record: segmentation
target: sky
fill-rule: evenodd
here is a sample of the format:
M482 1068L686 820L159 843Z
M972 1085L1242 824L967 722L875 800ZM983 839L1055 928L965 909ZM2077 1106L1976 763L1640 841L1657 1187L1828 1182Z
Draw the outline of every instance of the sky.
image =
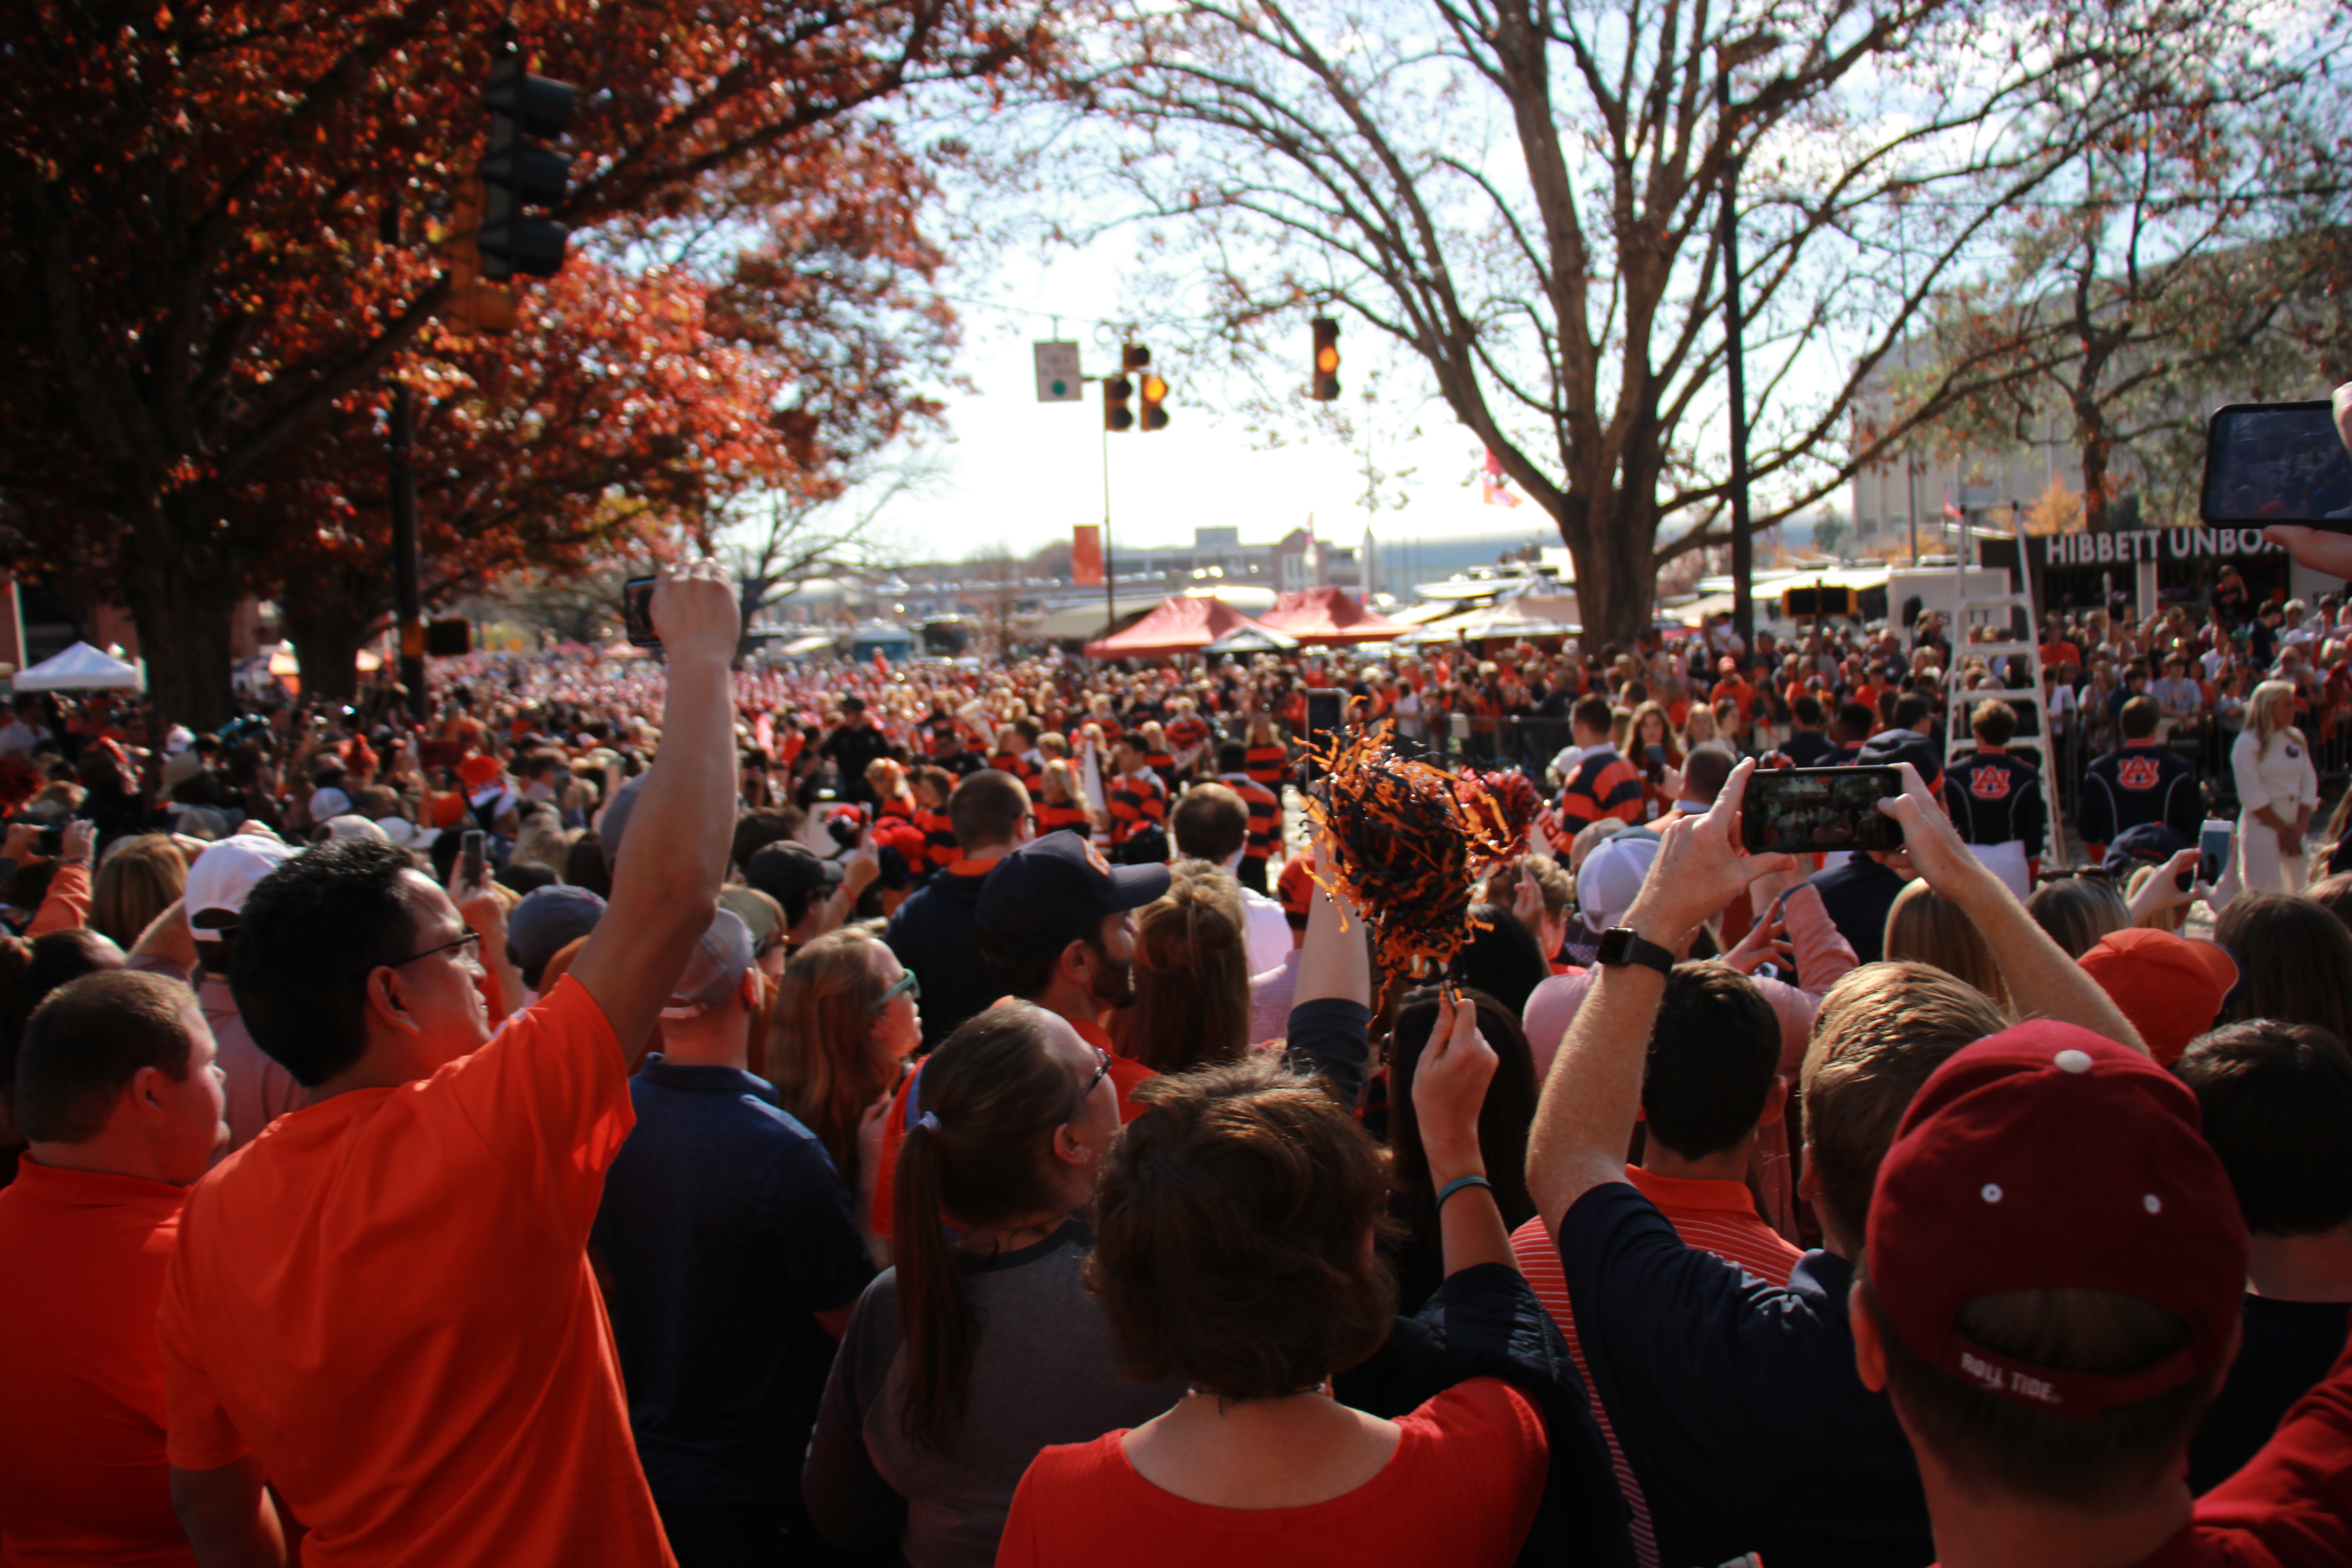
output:
M1123 247L1108 242L1041 261L1015 255L988 269L946 275L940 288L956 302L965 331L956 369L971 388L945 393L949 441L935 448L948 473L930 495L899 499L877 521L885 541L908 559L959 559L1001 543L1024 555L1104 518L1104 442L1099 389L1090 382L1080 403L1038 403L1031 343L1055 336L1080 343L1083 371L1091 376L1115 363L1119 333L1097 321L1119 314ZM1234 407L1248 386L1167 342L1152 343L1155 368L1171 383L1166 429L1108 435L1111 548L1190 544L1195 526L1239 526L1244 542L1269 542L1314 519L1318 536L1354 544L1364 531L1362 453L1305 417L1309 330L1303 311L1296 331L1299 419L1282 445L1268 450ZM1341 382L1350 414L1360 414L1365 373L1379 364L1396 395L1373 413L1376 465L1386 471L1418 470L1387 488L1375 529L1383 539L1472 535L1531 525L1551 544L1558 537L1534 509L1484 506L1473 479L1484 448L1432 399L1418 367L1386 357L1368 331L1343 329ZM1401 511L1386 509L1401 492L1409 501Z

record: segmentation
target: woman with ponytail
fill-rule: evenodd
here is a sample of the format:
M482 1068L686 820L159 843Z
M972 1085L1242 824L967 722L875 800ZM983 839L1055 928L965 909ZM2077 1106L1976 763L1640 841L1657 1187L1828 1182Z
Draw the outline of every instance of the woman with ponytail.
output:
M1244 918L1238 882L1199 860L1177 862L1168 893L1138 911L1134 973L1136 1001L1112 1014L1108 1026L1121 1055L1161 1074L1239 1060L1249 1044L1250 976Z
M1119 1377L1108 1327L1080 1277L1093 1237L1080 1217L1119 1121L1108 1058L1058 1016L1028 1004L1007 1001L967 1020L925 1062L907 1103L910 1122L895 1167L895 1262L861 1298L835 1362L802 1480L805 1504L821 1534L842 1549L899 1549L910 1568L990 1568L1013 1491L1032 1458L1047 1445L1084 1441L1164 1411L1183 1393L1181 1381L1138 1384Z

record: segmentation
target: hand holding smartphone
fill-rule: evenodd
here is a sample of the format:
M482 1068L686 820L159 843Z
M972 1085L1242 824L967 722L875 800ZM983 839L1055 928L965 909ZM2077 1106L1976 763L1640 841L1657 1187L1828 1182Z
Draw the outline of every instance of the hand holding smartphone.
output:
M1878 801L1902 794L1903 784L1898 769L1882 766L1814 769L1759 770L1749 778L1741 817L1743 845L1751 853L1811 853L1839 850L1895 850L1905 847L1900 823L1877 810Z
M486 835L478 828L465 833L461 840L459 865L460 887L468 890L477 890L484 887L486 864Z

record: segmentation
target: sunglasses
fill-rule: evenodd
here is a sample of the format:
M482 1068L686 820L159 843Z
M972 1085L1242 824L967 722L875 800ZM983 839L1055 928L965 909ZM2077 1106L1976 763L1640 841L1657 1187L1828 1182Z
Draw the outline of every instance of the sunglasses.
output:
M906 994L912 1000L919 1002L922 994L919 976L911 970L905 970L898 980L885 991L875 1005L878 1008L886 1007L899 995Z

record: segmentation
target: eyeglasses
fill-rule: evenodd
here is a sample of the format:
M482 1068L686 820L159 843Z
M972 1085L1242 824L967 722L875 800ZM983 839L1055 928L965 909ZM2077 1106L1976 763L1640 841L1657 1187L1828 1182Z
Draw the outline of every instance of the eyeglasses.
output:
M910 969L903 972L901 977L883 993L876 1005L877 1009L887 1006L899 995L906 994L913 1001L920 1002L921 991L919 976Z
M1097 1046L1095 1050L1098 1059L1098 1065L1094 1074L1088 1079L1082 1092L1082 1100L1090 1096L1093 1090L1109 1072L1112 1063L1112 1058L1109 1053Z
M478 966L481 964L479 952L480 933L469 930L459 937L450 942L415 953L382 967L397 968L430 956L455 949L471 950L461 952L460 961Z

